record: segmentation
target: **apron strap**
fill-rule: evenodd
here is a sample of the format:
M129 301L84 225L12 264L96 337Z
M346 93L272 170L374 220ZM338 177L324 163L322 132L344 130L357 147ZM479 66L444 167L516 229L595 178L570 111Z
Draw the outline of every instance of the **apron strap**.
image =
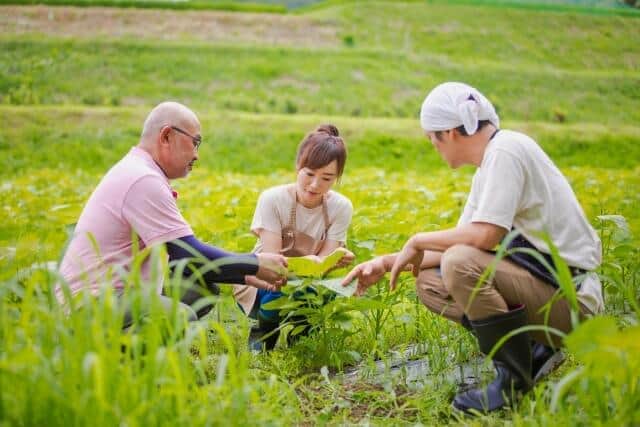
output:
M324 223L325 226L323 234L321 238L322 241L326 240L328 235L328 231L331 225L329 218L328 209L325 196L323 196L322 203L322 208Z
M296 189L295 191L295 187L293 190L294 194L293 201L292 205L290 209L288 226L293 230L297 229L296 228L296 214L298 199Z

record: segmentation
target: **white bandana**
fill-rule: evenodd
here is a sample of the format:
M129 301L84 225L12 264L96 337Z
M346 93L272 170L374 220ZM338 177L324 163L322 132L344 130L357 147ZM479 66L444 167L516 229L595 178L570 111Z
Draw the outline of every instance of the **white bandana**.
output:
M499 119L491 102L474 88L463 83L448 82L439 85L431 91L422 104L420 119L422 128L426 131L441 131L448 130L463 126L468 135L472 135L477 131L478 121L488 120L499 129Z

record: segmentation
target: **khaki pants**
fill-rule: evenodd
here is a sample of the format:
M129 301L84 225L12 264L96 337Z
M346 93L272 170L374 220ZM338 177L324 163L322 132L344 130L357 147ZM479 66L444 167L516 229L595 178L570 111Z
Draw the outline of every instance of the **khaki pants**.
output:
M440 268L425 269L421 271L416 281L416 288L419 299L430 310L460 324L463 314L471 320L479 320L508 312L513 307L524 303L529 325L545 325L545 312L541 309L559 290L537 278L526 270L505 259L498 262L493 278L488 282L477 285L479 279L485 270L494 261L494 254L466 245L455 245L442 254ZM552 304L548 319L548 326L567 333L571 330L570 312L568 302L562 297ZM537 341L546 345L550 344L544 331L531 331L531 337ZM561 345L561 338L550 333L552 344L557 346ZM581 306L581 318L588 312Z

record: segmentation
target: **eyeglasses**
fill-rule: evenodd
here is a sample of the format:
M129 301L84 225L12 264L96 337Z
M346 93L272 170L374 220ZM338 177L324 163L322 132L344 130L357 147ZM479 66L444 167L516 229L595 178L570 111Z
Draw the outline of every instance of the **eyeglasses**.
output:
M187 132L175 126L170 126L170 128L182 134L191 138L194 148L198 149L202 142L201 136L200 135L196 136L193 136Z

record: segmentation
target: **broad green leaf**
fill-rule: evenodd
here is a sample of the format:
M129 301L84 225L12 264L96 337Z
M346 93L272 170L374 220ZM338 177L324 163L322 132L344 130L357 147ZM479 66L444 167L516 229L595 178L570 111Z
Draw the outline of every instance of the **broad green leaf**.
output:
M353 295L357 288L357 279L355 279L350 283L346 286L342 286L342 282L343 278L337 278L333 279L322 279L315 282L335 292L340 295L349 297Z

